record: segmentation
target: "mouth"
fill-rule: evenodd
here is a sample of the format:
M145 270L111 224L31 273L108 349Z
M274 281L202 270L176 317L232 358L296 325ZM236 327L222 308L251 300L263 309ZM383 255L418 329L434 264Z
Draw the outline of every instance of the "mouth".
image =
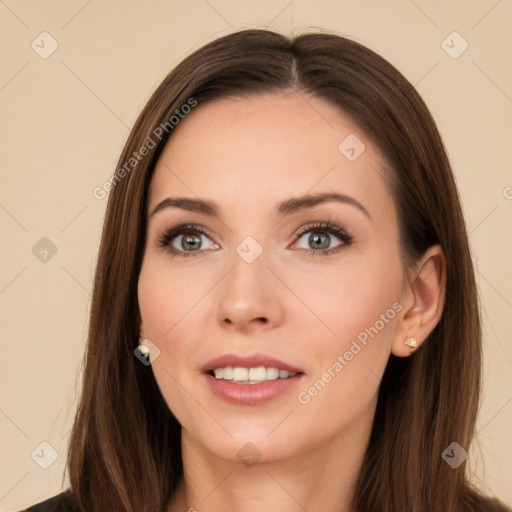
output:
M299 368L269 356L258 354L244 356L233 354L228 354L209 361L201 369L210 390L218 397L229 403L243 405L258 405L269 401L282 395L303 380L305 372Z
M227 380L233 382L242 382L246 383L267 381L290 378L298 374L304 374L303 370L290 364L270 356L263 354L250 354L246 355L232 354L226 354L208 361L201 369L201 372L209 374L217 379Z

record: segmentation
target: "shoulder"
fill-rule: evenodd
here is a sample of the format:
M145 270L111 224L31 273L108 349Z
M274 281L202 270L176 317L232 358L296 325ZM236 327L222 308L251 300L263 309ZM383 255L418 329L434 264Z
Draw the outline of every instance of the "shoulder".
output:
M40 502L18 512L80 512L80 509L76 501L74 496L69 489L44 501Z

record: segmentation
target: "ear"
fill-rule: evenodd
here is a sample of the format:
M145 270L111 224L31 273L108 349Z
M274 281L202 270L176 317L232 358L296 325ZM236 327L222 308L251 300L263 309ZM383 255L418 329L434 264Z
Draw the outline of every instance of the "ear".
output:
M419 347L433 330L441 318L445 302L446 286L446 261L441 245L434 245L427 250L421 259L416 264L410 272L402 291L401 302L403 306L403 312L396 329L396 336L392 344L392 354L398 357L407 357L414 352L402 342L411 335L416 339Z

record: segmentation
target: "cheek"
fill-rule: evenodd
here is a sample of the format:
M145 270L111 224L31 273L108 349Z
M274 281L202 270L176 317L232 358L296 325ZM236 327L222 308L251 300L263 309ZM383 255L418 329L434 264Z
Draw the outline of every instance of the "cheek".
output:
M144 329L144 335L159 345L180 330L181 324L186 324L189 320L195 306L204 294L207 288L207 283L201 286L201 281L195 280L193 275L169 271L169 265L151 256L145 259L140 274L138 284L138 301Z
M323 335L326 342L335 352L341 349L360 334L363 342L365 330L375 326L381 335L390 333L389 325L396 316L398 306L392 307L401 297L402 274L400 262L390 254L389 260L380 255L360 257L357 254L346 258L338 268L330 267L311 273L302 273L304 277L294 277L294 292L301 297L311 313L302 318L311 318L311 329L315 324L319 334Z
M362 260L342 268L330 279L319 279L318 284L324 283L321 292L317 287L307 297L315 307L315 314L321 319L325 328L322 341L303 348L309 350L312 363L312 372L300 390L297 400L310 414L322 414L325 426L339 424L341 416L346 421L357 417L366 409L374 405L380 381L388 360L399 314L402 308L400 297L402 275L399 260L391 258L384 260L382 256Z
M138 283L138 301L143 324L143 334L159 347L160 355L151 365L155 376L163 395L171 409L190 399L179 384L186 385L198 375L201 361L197 358L197 332L205 315L204 306L208 292L212 287L212 283L207 279L200 279L197 272L173 271L169 262L165 258L155 257L150 254L143 262Z
M151 368L164 399L169 407L177 416L181 424L183 413L190 399L178 383L184 381L182 373L184 366L182 362L188 359L187 354L188 347L186 336L193 306L204 292L197 285L197 281L193 286L177 273L170 273L167 265L150 255L144 259L138 282L138 299L140 312L143 324L143 334L160 348L160 356L152 362Z

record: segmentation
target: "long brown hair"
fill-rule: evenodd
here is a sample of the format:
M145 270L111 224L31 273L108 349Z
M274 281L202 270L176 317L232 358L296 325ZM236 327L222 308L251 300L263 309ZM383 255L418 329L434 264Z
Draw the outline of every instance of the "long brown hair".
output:
M267 30L244 30L217 39L188 56L164 79L138 117L120 157L117 172L113 175L95 276L82 390L70 441L67 465L73 493L81 507L88 512L120 511L133 512L163 512L182 475L180 426L164 401L151 371L134 357L133 352L138 343L137 283L144 249L148 185L160 154L174 127L171 117L187 111L183 105L201 104L222 97L291 90L325 99L352 119L383 154L391 171L390 188L397 208L403 265L412 265L432 244L441 244L447 261L446 303L441 320L417 353L407 359L391 356L381 383L373 429L356 489L353 509L365 512L407 512L506 510L505 506L481 495L470 485L465 464L454 470L440 455L454 440L467 451L474 435L481 381L481 329L475 277L460 202L447 154L431 114L411 84L392 65L371 50L345 37L320 31L289 37Z

